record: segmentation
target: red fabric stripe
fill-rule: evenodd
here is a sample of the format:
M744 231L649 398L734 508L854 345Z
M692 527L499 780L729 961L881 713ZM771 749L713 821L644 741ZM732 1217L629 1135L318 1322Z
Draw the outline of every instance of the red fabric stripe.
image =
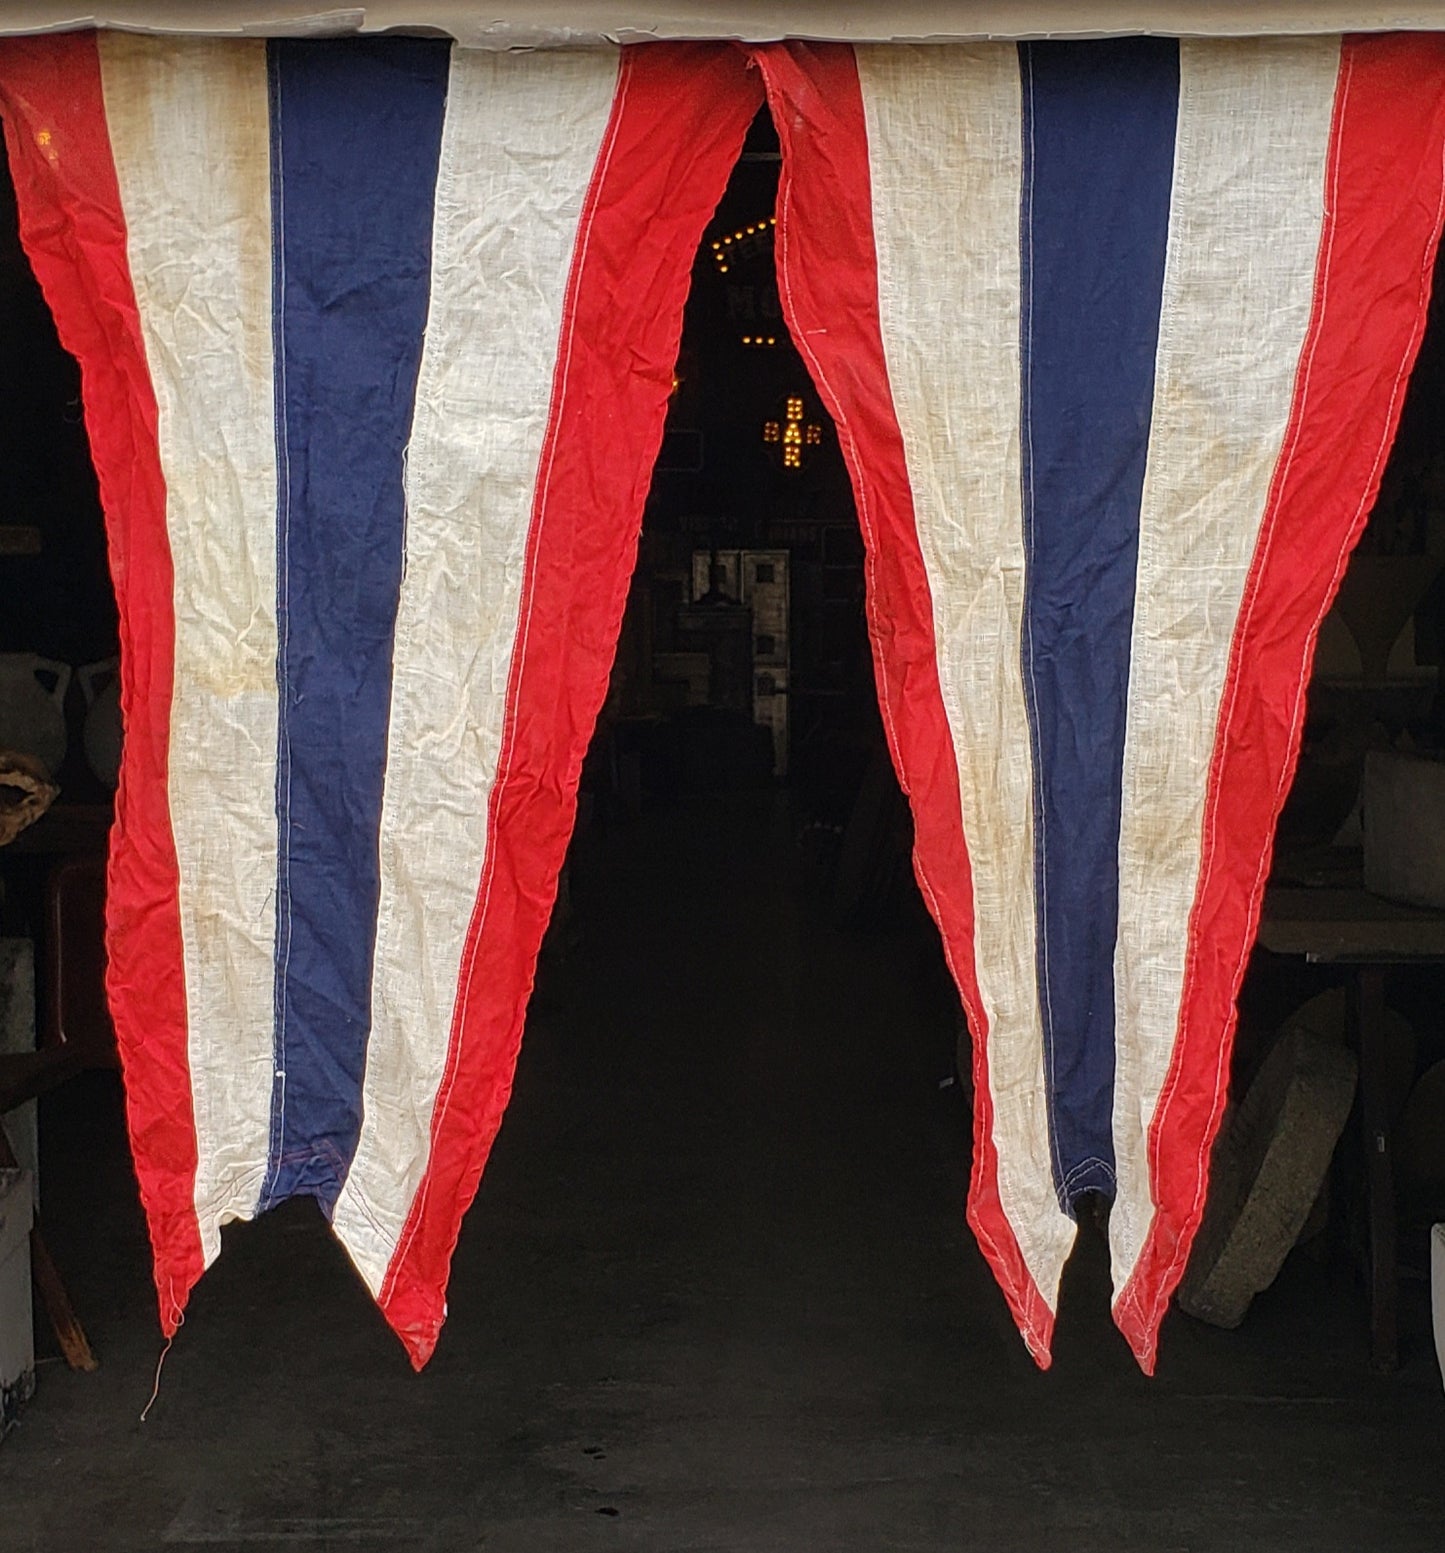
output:
M902 438L894 413L881 334L866 123L854 55L847 45L788 44L756 49L785 153L776 229L784 313L837 429L850 473L866 546L868 616L880 702L895 767L912 806L915 828L915 873L936 922L973 1031L974 1151L968 1218L1038 1365L1049 1366L1054 1315L1029 1274L1000 1200L988 1060L988 1028L978 987L974 951L973 890L954 749L941 698L930 590L918 538Z
M128 266L125 223L108 136L95 34L75 34L0 44L0 98L25 247L65 344L81 365L88 433L107 523L110 563L119 604L122 654L121 696L126 736L108 870L108 993L123 1063L135 1165L150 1229L162 1328L170 1336L204 1263L193 1201L197 1151L191 1098L177 865L168 807L168 745L173 666L172 570L157 433L157 413Z
M1204 1208L1208 1157L1222 1114L1236 1019L1235 1001L1255 936L1277 819L1295 772L1316 635L1373 503L1426 319L1433 261L1445 200L1445 38L1403 35L1345 40L1337 91L1313 317L1306 338L1292 413L1270 494L1232 648L1205 805L1201 876L1191 917L1180 1019L1172 1063L1151 1128L1149 1161L1157 1211L1138 1263L1115 1305L1115 1319L1146 1372L1154 1371L1159 1325L1184 1268Z
M762 96L731 46L657 44L624 51L611 121L582 217L565 311L549 428L542 454L527 557L522 616L508 694L510 713L491 801L485 869L464 954L449 1055L434 1114L428 1168L381 1292L379 1303L419 1369L429 1358L439 1335L451 1255L509 1098L535 964L573 822L581 766L606 689L634 563L643 505L663 430L693 257Z

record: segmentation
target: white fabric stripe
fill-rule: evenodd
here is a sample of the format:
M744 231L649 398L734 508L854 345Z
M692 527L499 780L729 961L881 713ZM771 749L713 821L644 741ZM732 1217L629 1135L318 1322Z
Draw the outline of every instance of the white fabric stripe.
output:
M1143 495L1123 777L1119 925L1116 953L1116 1069L1113 1129L1119 1183L1109 1228L1115 1293L1124 1289L1148 1234L1154 1207L1148 1155L1149 1131L1171 1060L1179 1017L1189 921L1200 869L1203 808L1232 637L1272 478L1292 405L1296 374L1309 319L1323 214L1324 180L1339 59L1338 38L1301 41L1181 43L1181 85L1173 201L1161 315L1150 449Z
M159 414L159 447L167 494L166 517L174 568L175 674L169 749L169 803L178 861L191 1080L198 1150L195 1201L205 1261L216 1257L221 1223L252 1214L266 1166L273 1070L276 706L276 478L271 327L269 145L265 43L160 40L107 32L98 39L106 112L128 232L128 255Z
M427 1165L433 1109L448 1050L461 956L483 868L489 800L501 749L514 644L527 628L521 610L528 532L551 396L574 240L613 100L619 62L615 50L503 57L457 50L453 54L437 188L430 312L408 460L406 565L396 629L392 712L380 833L381 883L362 1132L333 1223L373 1294L378 1294Z
M858 62L867 119L883 338L893 397L905 446L921 546L932 594L942 695L960 774L963 824L973 869L977 977L989 1028L988 1056L1000 1198L1029 1271L1051 1309L1075 1230L1053 1193L1036 971L1030 741L1019 654L1025 571L1020 464L1020 288L1021 92L1015 47L979 46L859 49Z

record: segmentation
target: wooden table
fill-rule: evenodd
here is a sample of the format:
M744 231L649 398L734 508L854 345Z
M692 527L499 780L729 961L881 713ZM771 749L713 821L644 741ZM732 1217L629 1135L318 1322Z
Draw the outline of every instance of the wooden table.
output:
M1384 977L1389 967L1445 962L1445 912L1404 906L1371 895L1359 887L1303 888L1277 887L1267 890L1258 938L1259 945L1270 952L1350 968L1349 1019L1360 1062L1360 1111L1365 1164L1372 1364L1379 1370L1393 1370L1398 1364L1396 1217L1392 1145L1384 1040Z

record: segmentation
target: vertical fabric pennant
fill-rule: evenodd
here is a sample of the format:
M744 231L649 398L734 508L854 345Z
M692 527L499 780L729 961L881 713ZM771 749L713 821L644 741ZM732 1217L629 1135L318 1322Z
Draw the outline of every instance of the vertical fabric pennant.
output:
M779 264L789 320L840 429L869 546L870 613L885 723L916 822L916 873L941 930L975 1038L975 1157L969 1216L1032 1354L1045 1366L1076 1195L1114 1196L1110 1227L1117 1322L1146 1371L1200 1218L1232 1046L1235 999L1257 920L1275 822L1294 767L1314 637L1373 498L1425 317L1441 209L1445 44L1431 37L846 48L792 44L758 51L785 145Z
M450 1257L509 1097L533 971L572 826L582 759L605 694L653 463L660 445L693 256L760 99L733 50L671 46L536 56L531 73L509 56L454 50L434 234L433 293L407 466L408 556L398 616L387 774L380 826L381 887L362 1136L335 1218L336 1229L418 1366L429 1356L441 1325ZM489 208L508 212L507 223L477 219Z
M429 40L205 41L69 34L0 44L0 98L26 248L82 377L121 613L126 744L109 871L109 982L165 1331L219 1247L221 1226L297 1194L314 1195L417 1366L438 1341L451 1253L507 1102L535 961L573 819L579 768L604 694L668 399L692 257L765 89L783 144L776 250L787 322L840 432L866 541L869 622L885 729L915 816L916 868L974 1032L975 1151L968 1215L1031 1353L1046 1366L1079 1195L1110 1195L1116 1320L1146 1370L1198 1224L1275 821L1296 760L1313 641L1375 492L1423 324L1445 189L1445 42L1429 36L898 47L669 45L497 56Z
M127 743L110 870L110 994L126 1063L132 1139L155 1249L163 1326L173 1332L189 1289L219 1249L219 1227L299 1193L316 1196L418 1366L431 1354L443 1318L450 1254L505 1106L535 961L573 818L582 758L602 701L669 394L692 258L762 95L738 51L711 45L493 56L428 41L198 43L104 35L5 43L0 88L26 243L66 342L80 358L122 612Z
M1445 37L1348 37L1322 59L1328 40L1181 46L1181 98L1200 119L1195 148L1227 135L1224 119L1248 126L1250 162L1279 244L1319 220L1306 295L1291 320L1301 333L1276 442L1260 444L1257 425L1230 433L1218 411L1250 381L1271 379L1270 359L1292 310L1196 336L1201 364L1160 354L1155 433L1209 450L1194 469L1147 481L1140 584L1134 661L1153 667L1130 699L1132 761L1125 768L1125 801L1143 820L1160 801L1158 749L1172 754L1171 792L1197 746L1177 718L1203 654L1226 640L1202 764L1193 767L1194 801L1174 814L1178 848L1164 825L1121 839L1121 880L1129 848L1137 881L1152 874L1130 916L1121 903L1117 1045L1131 1054L1131 1074L1116 1084L1115 1149L1131 1161L1111 1223L1116 1320L1145 1369L1153 1372L1159 1323L1182 1274L1204 1208L1210 1148L1222 1114L1238 993L1256 931L1276 822L1295 774L1315 639L1373 504L1425 324L1445 202ZM1201 488L1210 477L1235 493L1266 466L1244 570L1231 573L1209 542ZM1169 609L1168 572L1188 577L1203 561L1210 588L1190 602L1172 675L1138 647L1143 633L1160 634ZM1187 283L1182 262L1165 287L1204 312L1251 290L1217 248L1211 265ZM1309 172L1311 214L1281 219L1302 194L1268 188L1269 167L1289 164L1291 147L1322 138L1322 162ZM1180 853L1197 861L1175 907L1151 893L1174 890ZM1148 1001L1162 979L1178 975L1177 1001L1161 1012ZM1328 127L1306 83L1331 81ZM1163 946L1154 912L1187 925ZM1222 200L1218 173L1200 180L1213 201ZM1274 250L1253 274L1267 278L1280 259ZM1171 531L1198 547L1169 552ZM1221 608L1238 600L1233 623L1220 626ZM1212 382L1201 361L1216 361Z

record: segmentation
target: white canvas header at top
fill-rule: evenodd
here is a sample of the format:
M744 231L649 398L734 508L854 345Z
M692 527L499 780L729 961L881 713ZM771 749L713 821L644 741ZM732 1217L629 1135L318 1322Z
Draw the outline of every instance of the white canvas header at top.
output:
M1149 33L1207 37L1445 29L1445 0L1367 5L1338 0L1104 0L1082 5L1078 0L789 0L674 0L651 4L625 0L381 0L368 4L328 6L315 0L115 0L87 5L85 0L0 0L0 35L93 28L146 32L247 36L328 35L395 30L448 34L465 45L496 50L688 38L769 41L785 37L851 41L956 41L1037 37L1090 37Z

